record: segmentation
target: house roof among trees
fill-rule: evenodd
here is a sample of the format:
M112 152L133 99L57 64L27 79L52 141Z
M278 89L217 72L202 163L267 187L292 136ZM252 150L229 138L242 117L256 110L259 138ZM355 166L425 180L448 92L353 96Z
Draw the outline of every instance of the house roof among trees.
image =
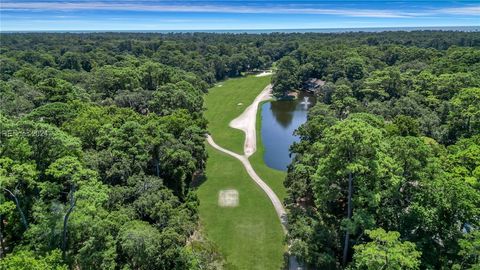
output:
M310 78L304 83L304 87L308 89L306 90L313 90L318 88L324 85L325 85L326 82L320 79L316 78Z

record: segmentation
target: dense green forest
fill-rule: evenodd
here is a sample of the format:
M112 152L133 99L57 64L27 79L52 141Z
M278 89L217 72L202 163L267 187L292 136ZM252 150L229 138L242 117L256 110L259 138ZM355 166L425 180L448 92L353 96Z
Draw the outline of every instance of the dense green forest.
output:
M275 94L282 96L292 88L299 88L308 77L320 78L327 82L316 93L319 101L310 112L308 121L297 132L302 141L291 148L296 157L289 169L285 184L288 189L287 207L289 211L289 240L292 252L309 265L323 269L337 269L348 264L355 269L479 269L480 236L478 232L480 204L480 52L478 41L479 34L475 32L476 40L447 45L448 37L438 39L430 44L418 37L410 41L399 35L399 42L383 43L384 37L368 37L365 44L334 44L327 42L306 42L277 62L278 71L273 77Z
M191 182L204 171L207 158L204 143L207 123L203 115L203 93L217 80L237 76L246 71L265 67L294 49L292 45L270 36L190 34L167 35L145 34L1 34L0 127L0 220L1 268L14 269L210 269L223 264L215 246L202 236L198 221L198 201Z
M198 200L195 194L195 179L204 172L207 157L204 144L207 122L203 115L203 96L215 82L274 65L277 70L272 79L277 97L300 87L307 78L320 78L328 82L317 92L319 103L311 110L308 122L297 131L302 140L291 148L296 155L285 182L288 192L288 242L292 253L313 269L380 269L387 260L388 269L474 269L479 266L480 250L479 218L480 204L480 33L418 31L404 32L326 34L146 34L138 33L26 34L1 34L0 57L0 269L220 269L224 261L214 245L202 233L198 217Z

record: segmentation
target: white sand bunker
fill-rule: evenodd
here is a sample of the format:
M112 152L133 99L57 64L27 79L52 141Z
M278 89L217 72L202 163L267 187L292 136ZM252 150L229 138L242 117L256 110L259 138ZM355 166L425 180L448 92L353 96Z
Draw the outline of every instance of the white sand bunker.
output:
M274 73L271 71L263 71L263 72L256 75L256 77L262 77L271 75Z
M237 190L231 189L227 189L229 190L223 190L219 191L218 202L219 206L224 207L234 207L238 206L239 202L239 194Z

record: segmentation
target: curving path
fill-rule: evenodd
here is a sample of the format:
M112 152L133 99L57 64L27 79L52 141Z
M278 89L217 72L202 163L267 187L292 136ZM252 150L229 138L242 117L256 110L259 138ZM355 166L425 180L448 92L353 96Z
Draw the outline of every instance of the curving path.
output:
M272 85L269 83L255 99L251 105L249 105L241 115L230 122L229 126L241 130L245 132L244 155L240 155L224 148L215 143L213 139L210 135L207 135L207 140L210 145L216 149L229 155L237 159L242 163L250 177L267 195L272 203L281 222L283 230L286 234L286 212L281 201L271 188L260 178L253 168L248 158L250 156L256 151L256 118L258 106L263 101L271 98Z
M256 120L257 110L260 103L261 102L270 98L272 89L272 85L268 85L255 99L253 103L245 109L245 110L241 115L230 122L229 126L241 130L245 132L244 155L237 154L216 144L211 135L207 135L207 141L212 147L237 159L243 164L248 174L252 179L267 195L272 203L279 218L285 235L287 232L286 226L287 222L286 212L281 201L271 188L259 177L253 168L248 158L256 151ZM290 270L301 270L305 269L299 265L295 256L290 256L288 268Z
M244 149L244 153L246 157L250 157L256 150L256 120L257 110L260 102L270 99L272 90L272 85L269 83L255 99L251 105L249 105L241 115L231 121L229 124L230 127L238 129L244 131L245 135Z
M284 232L286 232L286 227L285 229L286 221L286 212L281 201L274 192L257 174L251 165L246 155L240 155L229 150L223 148L214 142L213 138L209 135L207 135L207 140L210 145L216 149L233 157L237 159L242 163L246 170L249 175L260 188L266 193L273 205L281 222Z

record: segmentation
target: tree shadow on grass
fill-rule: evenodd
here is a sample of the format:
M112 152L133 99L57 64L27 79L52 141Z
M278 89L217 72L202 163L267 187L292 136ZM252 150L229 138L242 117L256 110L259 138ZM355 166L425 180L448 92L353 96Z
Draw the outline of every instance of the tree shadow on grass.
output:
M207 180L207 176L202 172L203 173L198 173L194 175L192 180L190 184L190 187L195 189L199 187Z

